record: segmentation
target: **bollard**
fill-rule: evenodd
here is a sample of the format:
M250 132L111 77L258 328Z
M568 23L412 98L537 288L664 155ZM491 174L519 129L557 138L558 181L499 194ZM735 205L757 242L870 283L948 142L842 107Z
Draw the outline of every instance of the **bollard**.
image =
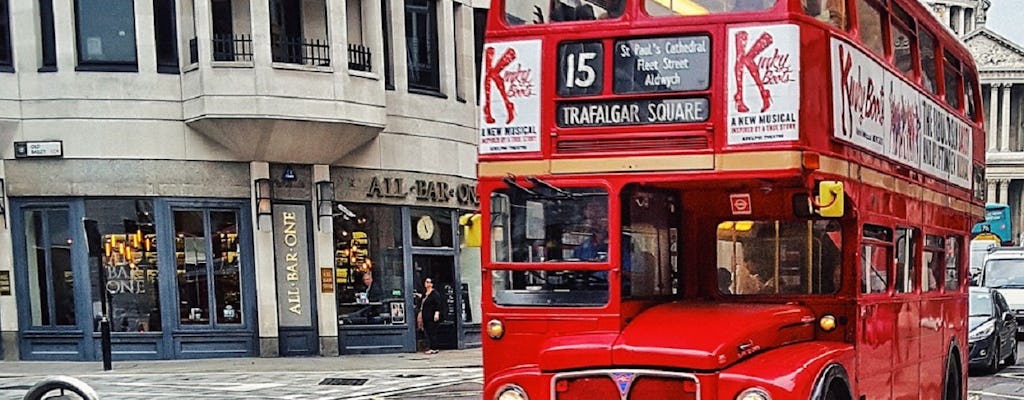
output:
M44 379L31 387L22 399L25 400L58 399L74 399L64 393L69 392L76 395L83 400L100 400L99 396L90 386L79 379L67 376L52 376ZM59 392L59 397L54 396L55 392Z

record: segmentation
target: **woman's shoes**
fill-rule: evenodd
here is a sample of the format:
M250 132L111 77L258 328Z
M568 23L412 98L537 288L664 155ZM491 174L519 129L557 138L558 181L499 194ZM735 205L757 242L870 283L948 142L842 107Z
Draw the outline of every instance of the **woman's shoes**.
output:
M425 351L425 354L437 354L439 351L435 349L433 349Z

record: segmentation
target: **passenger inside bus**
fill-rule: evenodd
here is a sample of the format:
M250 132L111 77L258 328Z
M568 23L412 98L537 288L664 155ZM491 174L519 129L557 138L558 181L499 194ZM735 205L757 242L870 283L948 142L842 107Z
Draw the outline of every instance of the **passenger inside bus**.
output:
M839 287L841 233L839 223L835 221L726 221L718 225L718 268L727 270L728 274L718 273L718 287L728 287L729 291L719 290L724 294L750 295L755 294L823 294L834 293Z
M645 0L645 8L647 13L653 16L688 16L703 15L715 13L766 10L772 8L776 4L776 0Z
M845 0L800 0L806 14L840 29L846 29L847 25Z
M587 21L620 17L624 8L625 0L607 0L603 1L589 0L517 0L505 2L505 12L506 20L510 25L543 24L558 22Z

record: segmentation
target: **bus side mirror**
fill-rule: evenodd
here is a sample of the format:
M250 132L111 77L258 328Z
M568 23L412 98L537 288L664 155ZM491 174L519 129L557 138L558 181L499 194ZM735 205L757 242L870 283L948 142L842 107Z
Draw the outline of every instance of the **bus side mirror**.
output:
M839 181L821 181L818 185L818 195L814 205L817 209L819 215L823 217L837 218L844 216L845 200L845 195L843 182Z
M477 213L471 213L469 214L464 214L459 217L459 224L463 227L463 231L465 239L465 246L470 247L481 247L482 237L481 214Z

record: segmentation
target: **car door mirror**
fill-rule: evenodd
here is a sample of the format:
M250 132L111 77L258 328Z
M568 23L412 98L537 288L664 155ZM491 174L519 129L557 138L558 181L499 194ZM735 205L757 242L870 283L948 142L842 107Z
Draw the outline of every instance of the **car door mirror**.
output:
M1007 312L1003 313L1003 320L1006 322L1010 322L1015 321L1015 315L1011 312Z

